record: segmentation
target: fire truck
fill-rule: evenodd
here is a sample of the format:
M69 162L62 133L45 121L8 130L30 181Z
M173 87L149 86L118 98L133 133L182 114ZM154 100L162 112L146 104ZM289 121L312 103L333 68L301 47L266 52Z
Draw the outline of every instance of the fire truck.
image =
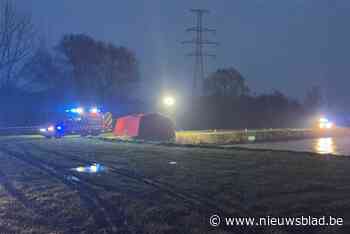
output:
M87 110L81 107L66 110L65 117L63 120L57 121L54 123L49 124L44 127L39 129L40 134L48 138L59 138L63 137L67 135L77 134L84 137L89 135L96 136L108 130L108 126L106 126L105 115L101 110L96 107L93 107Z

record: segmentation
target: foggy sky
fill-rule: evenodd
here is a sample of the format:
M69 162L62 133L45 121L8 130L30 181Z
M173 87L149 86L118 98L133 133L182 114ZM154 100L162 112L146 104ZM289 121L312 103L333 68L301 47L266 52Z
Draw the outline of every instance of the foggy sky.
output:
M185 32L185 28L194 25L194 16L189 12L189 8L205 8L210 10L211 14L205 16L205 24L209 27L218 29L216 35L210 35L209 38L220 42L220 47L208 49L217 54L217 59L208 61L208 72L220 67L232 66L239 70L247 80L251 88L259 93L277 89L291 96L299 98L303 96L306 89L314 85L322 85L329 96L347 97L347 87L350 83L348 78L350 37L348 24L350 20L350 1L340 0L178 0L132 0L124 1L106 0L102 1L72 0L47 1L41 0L14 0L21 10L30 12L39 31L43 34L50 45L54 45L64 33L85 33L95 38L112 42L117 45L124 45L135 51L141 63L141 77L143 81L154 80L165 80L168 86L176 84L180 91L191 79L193 61L183 55L191 51L191 47L182 45L180 41L192 39L191 34Z

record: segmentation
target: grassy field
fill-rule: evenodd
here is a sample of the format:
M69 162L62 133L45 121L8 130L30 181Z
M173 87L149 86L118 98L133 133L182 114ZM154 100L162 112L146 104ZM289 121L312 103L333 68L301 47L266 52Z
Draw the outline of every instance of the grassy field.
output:
M2 233L199 233L309 233L349 233L350 217L350 171L350 160L345 157L299 153L226 149L214 149L195 147L170 147L159 145L127 143L113 143L92 139L71 138L56 140L49 140L37 138L0 138L0 185L0 229ZM209 217L214 214L222 216L250 216L257 217L276 216L332 216L344 218L345 226L337 227L329 226L316 229L283 227L255 228L210 228ZM97 161L109 169L101 174L83 174L71 171L73 167L85 165ZM72 180L72 176L80 180Z
M287 140L300 139L315 138L329 136L339 136L350 135L350 129L346 128L337 128L329 130L313 129L271 129L249 130L225 130L197 131L178 131L176 134L176 142L182 144L232 144L254 142L263 142L276 141Z

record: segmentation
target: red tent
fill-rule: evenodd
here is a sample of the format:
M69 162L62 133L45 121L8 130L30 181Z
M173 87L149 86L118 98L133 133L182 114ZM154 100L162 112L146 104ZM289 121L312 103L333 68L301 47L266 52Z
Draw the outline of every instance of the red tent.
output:
M145 114L131 115L119 118L117 120L115 128L113 132L115 136L123 136L142 139L149 140L169 140L175 138L175 130L173 122L169 118L157 113L152 113L150 114Z
M140 122L140 118L144 115L143 114L140 114L136 115L131 115L123 117L117 119L116 125L113 132L115 136L123 136L134 137L138 136Z

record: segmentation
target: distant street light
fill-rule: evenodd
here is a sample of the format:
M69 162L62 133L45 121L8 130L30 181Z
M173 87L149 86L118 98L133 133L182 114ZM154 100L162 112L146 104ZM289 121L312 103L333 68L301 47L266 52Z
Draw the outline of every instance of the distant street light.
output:
M177 98L168 92L168 94L163 96L160 100L159 104L160 110L161 113L166 116L173 121L174 125L176 125L177 112L179 111L177 107L178 104L179 106L178 100Z
M176 101L175 102L175 98L170 96L166 96L165 98L164 96L163 103L164 105L168 107L170 107L174 106Z

